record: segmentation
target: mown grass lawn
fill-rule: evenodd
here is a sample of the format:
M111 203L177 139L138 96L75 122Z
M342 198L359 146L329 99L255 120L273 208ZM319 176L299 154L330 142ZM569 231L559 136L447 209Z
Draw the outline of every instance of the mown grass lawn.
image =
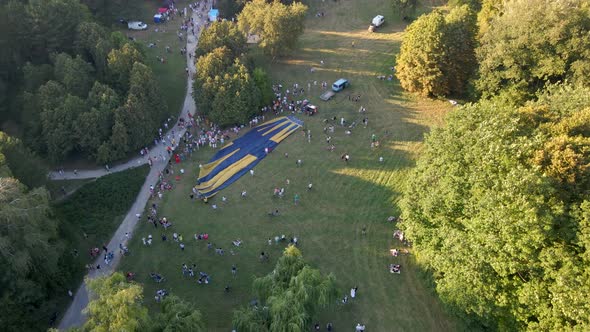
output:
M272 62L253 47L251 51L257 63L269 72L274 83L281 83L285 89L297 83L306 90L306 97L319 106L319 114L313 117L298 115L312 135L311 144L301 132L293 134L255 168L255 176L247 174L206 204L189 200L189 194L198 174L198 165L206 163L215 152L208 148L198 151L189 162L174 166L175 176L182 167L186 172L161 201L154 201L159 207L160 216L166 216L175 225L167 231L168 241L161 241L162 230L145 223L140 225L131 243L132 255L123 261L120 270L136 272L145 289L145 302L153 309L158 308L153 298L157 289L162 288L195 303L203 313L210 331L231 331L231 310L252 300L251 285L253 277L269 273L285 245L267 245L268 238L283 234L298 237L304 257L314 266L327 273L335 273L343 297L351 287L358 286L358 297L344 306L338 302L312 319L324 325L330 320L338 331L352 330L358 321L366 324L368 331L450 331L464 328L462 323L446 313L410 256L391 257L388 249L401 247L401 243L391 237L396 225L386 222L387 216L400 214L397 204L406 179L420 151L424 136L432 126L440 124L450 105L444 101L419 100L402 92L397 81L378 80L377 75L389 75L399 48L404 26L393 19L387 2L378 0L361 1L343 0L338 2L326 1L318 8L311 7L300 49L291 56ZM331 140L337 151L327 152L323 120L334 117L357 123L350 136L338 124ZM341 77L348 78L352 85L327 103L319 100L321 80L330 83ZM212 275L212 283L204 286L181 275L182 263L197 265L197 270ZM206 249L207 241L193 240L194 233L208 233L213 244L226 250L226 255L218 256ZM372 17L378 14L385 14L387 23L372 35L366 31ZM186 246L184 253L171 239L173 232L182 233ZM149 277L150 272L162 273L168 281L156 285ZM402 265L402 275L389 274L388 265L397 262ZM284 187L287 195L281 199L272 196L274 187ZM361 105L367 109L368 128L362 126L363 115L357 112ZM269 263L259 263L258 256L262 250L272 256ZM144 247L141 240L150 234L155 238L152 247ZM371 149L371 134L377 135L381 146ZM233 247L231 241L239 238L245 242L240 248ZM348 101L348 94L361 95L360 102ZM266 212L279 208L281 216L269 217ZM343 153L348 153L352 160L346 165L340 158ZM231 276L231 264L237 264L237 278ZM301 195L298 207L293 202L295 192ZM326 12L323 18L314 17L318 9ZM296 167L296 159L303 159L303 167ZM225 285L231 285L231 293L224 293ZM247 190L247 198L239 197L242 190ZM365 225L368 233L363 236L360 232ZM221 203L221 196L227 196L227 203ZM313 183L313 190L307 191L308 183ZM217 204L220 209L212 210L211 204ZM308 81L313 87L307 92Z

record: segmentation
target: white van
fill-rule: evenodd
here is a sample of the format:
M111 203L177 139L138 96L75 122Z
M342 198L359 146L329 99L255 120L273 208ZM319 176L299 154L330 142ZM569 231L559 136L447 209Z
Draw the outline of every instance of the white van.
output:
M380 15L378 15L373 18L372 23L373 26L377 27L381 26L384 22L384 16Z

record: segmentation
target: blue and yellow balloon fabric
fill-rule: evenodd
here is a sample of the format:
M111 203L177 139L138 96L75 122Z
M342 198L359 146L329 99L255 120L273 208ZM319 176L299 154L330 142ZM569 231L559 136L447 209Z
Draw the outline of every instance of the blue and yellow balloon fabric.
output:
M280 117L264 123L252 129L243 136L229 143L225 146L213 156L209 163L203 166L200 171L196 187L200 197L205 198L211 197L234 182L260 162L267 154L265 149L272 150L283 140L298 129L302 127L303 122L295 117L288 116L286 117Z

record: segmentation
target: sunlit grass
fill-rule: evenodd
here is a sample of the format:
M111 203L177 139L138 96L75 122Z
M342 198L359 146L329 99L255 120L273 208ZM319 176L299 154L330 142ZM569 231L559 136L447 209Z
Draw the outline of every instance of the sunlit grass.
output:
M181 232L187 241L187 250L181 253L177 243L159 241L162 230L146 224L141 225L132 244L133 255L120 269L138 272L138 280L145 283L147 303L154 308L158 306L151 300L156 289L164 287L174 293L194 302L204 314L210 331L231 331L231 310L252 300L251 285L252 277L267 274L284 246L267 244L267 238L282 234L299 237L304 258L323 271L334 273L343 296L353 286L359 286L359 297L344 307L336 303L312 319L323 324L331 320L338 331L352 330L357 322L364 322L371 331L449 331L458 329L461 324L446 314L437 299L421 278L411 256L392 258L389 249L401 246L390 237L395 227L386 221L388 216L400 214L397 203L418 154L421 150L424 136L432 126L439 125L450 106L448 102L424 100L404 93L395 79L391 81L377 79L376 75L389 75L399 48L403 25L392 17L388 2L380 0L357 1L341 0L313 3L305 34L298 50L291 55L271 61L254 45L249 49L257 64L269 72L273 83L281 83L286 89L297 83L306 90L303 96L319 106L319 113L314 117L299 116L313 135L312 144L299 132L290 136L255 168L255 176L246 175L216 196L209 204L218 204L218 210L199 202L190 202L188 195L198 173L198 163L205 163L214 152L209 149L199 150L188 164L174 165L176 172L182 166L186 171L173 190L158 202L161 214L170 218L175 224L170 232ZM192 240L195 232L208 232L216 246L232 249L231 240L242 238L245 246L235 249L236 255L216 256L207 251L205 242ZM337 151L326 151L324 120L332 117L358 123L349 136L339 124L331 137ZM328 102L319 101L320 82L326 81L330 84L340 77L347 77L352 85ZM213 284L204 286L183 278L180 269L181 263L196 264L199 269L212 275ZM370 34L365 31L375 13L385 13L387 23L378 33ZM164 274L168 280L165 285L155 285L146 275L153 270ZM404 273L393 276L386 269L390 262L401 262ZM156 240L152 248L142 247L141 238L151 233ZM261 250L271 254L271 264L260 264L257 258ZM284 187L287 195L281 199L272 196L274 187ZM238 264L238 278L231 278L231 264ZM377 135L380 145L371 149L371 134ZM348 101L347 94L362 95L360 102ZM281 216L277 218L266 215L272 209L280 209ZM299 206L292 203L295 192L302 196ZM322 9L327 15L320 20L312 15ZM351 161L347 164L340 158L343 153L350 153ZM224 295L223 286L231 284L233 292ZM303 167L295 167L295 159L303 159ZM367 129L362 126L363 116L369 118ZM367 108L367 114L357 112L361 105ZM240 198L241 190L247 190L248 198ZM367 227L367 235L362 235L362 227ZM227 197L227 203L220 202L221 196ZM306 190L311 181L314 190Z

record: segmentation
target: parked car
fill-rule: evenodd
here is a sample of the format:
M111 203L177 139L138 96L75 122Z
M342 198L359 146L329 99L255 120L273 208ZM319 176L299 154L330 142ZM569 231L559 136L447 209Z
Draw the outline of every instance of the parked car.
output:
M140 21L131 21L127 23L129 30L145 30L149 27L148 26L147 24Z
M373 24L376 28L377 27L381 26L384 22L384 16L380 15L378 15L374 17L372 21L372 26Z
M306 115L311 116L317 113L318 111L318 110L317 106L310 104L308 104L303 108Z
M374 32L377 27L381 26L384 22L384 18L382 15L378 15L374 17L368 29L369 32Z
M342 78L333 83L332 88L332 89L334 92L338 92L349 86L349 83L347 79Z

